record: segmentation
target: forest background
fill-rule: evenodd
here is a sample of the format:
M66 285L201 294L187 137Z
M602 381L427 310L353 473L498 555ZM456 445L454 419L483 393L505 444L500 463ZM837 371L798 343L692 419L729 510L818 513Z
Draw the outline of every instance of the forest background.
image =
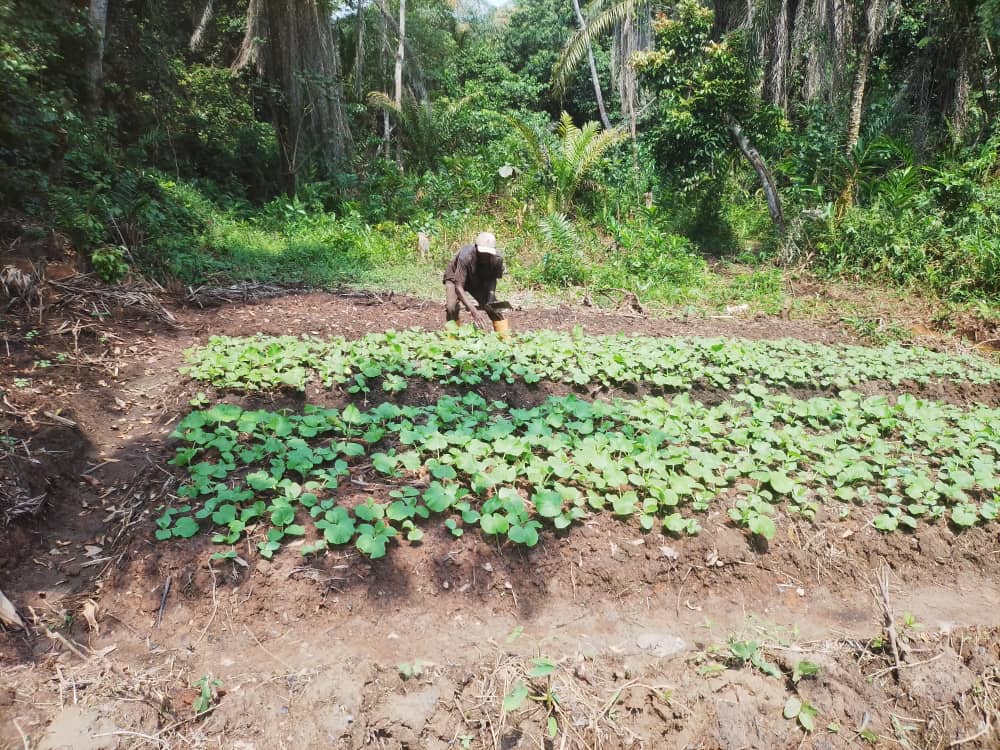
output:
M918 289L946 302L991 307L1000 296L1000 112L1000 2L996 0L721 0L717 2L632 0L522 0L497 7L468 0L176 0L0 0L0 238L9 249L57 234L108 283L139 272L165 283L192 285L223 279L252 279L440 294L438 270L460 243L489 227L505 249L513 288L598 299L603 290L629 290L653 305L721 305L745 300L776 313L786 268Z

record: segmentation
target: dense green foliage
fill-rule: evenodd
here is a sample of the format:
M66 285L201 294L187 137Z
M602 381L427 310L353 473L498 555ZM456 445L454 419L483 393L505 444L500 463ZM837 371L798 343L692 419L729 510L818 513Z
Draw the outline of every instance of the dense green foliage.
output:
M705 387L729 388L738 385L841 388L872 381L925 383L938 378L983 384L1000 381L1000 367L981 359L895 345L877 349L856 346L812 344L795 340L759 340L610 336L590 337L577 330L570 334L547 331L526 332L509 339L481 336L471 329L450 329L440 333L418 330L370 334L358 340L284 337L212 338L206 346L189 351L187 375L224 389L268 390L281 386L302 390L315 378L326 387L349 385L350 393L368 392L377 382L387 394L406 389L407 379L418 378L454 385L475 386L485 382L536 383L542 380L608 387L641 384L677 390Z
M220 339L193 354L192 374L233 390L303 387L313 368L328 385L340 384L366 396L375 378L387 393L406 387L406 376L468 386L487 380L563 380L585 386L644 382L678 389L706 383L735 388L722 403L707 405L686 394L611 401L554 396L529 409L487 399L472 390L425 406L401 406L387 400L364 412L352 403L341 410L306 405L301 414L250 410L226 403L190 413L177 427L175 463L188 473L178 493L186 504L165 509L157 522L159 539L193 536L205 526L215 528L214 542L231 546L248 537L267 558L289 541L308 536L303 555L350 543L370 557L383 557L394 537L420 542L424 520L436 515L456 537L475 525L486 535L533 547L546 530L562 531L597 512L609 511L621 519L636 518L642 530L697 534L698 516L722 505L731 522L770 540L781 516L833 519L859 518L885 532L943 519L960 529L996 518L1000 509L996 464L1000 456L1000 412L983 407L964 409L902 395L894 401L841 390L836 397L793 398L760 385L842 385L876 379L949 377L983 382L1000 380L999 370L918 350L811 347L791 342L689 341L585 337L540 333L510 346L467 329L456 336L411 332L346 341ZM339 486L365 463L393 488L386 497L345 504ZM654 370L631 362L663 363ZM235 557L235 548L215 557Z
M570 1L525 0L497 9L424 0L409 3L398 106L392 55L398 43L398 3L332 3L327 0L186 0L176 3L110 1L103 35L90 15L100 2L0 0L0 198L6 207L0 226L3 241L55 227L111 282L129 268L190 283L217 277L297 279L430 290L434 269L468 236L489 225L501 236L517 285L630 289L646 301L723 303L703 256L811 263L816 270L919 286L958 299L1000 296L1000 189L997 178L1000 29L993 0L976 0L946 9L927 0L846 5L835 19L809 9L785 19L780 2L753 6L749 20L729 2L680 2L654 6L632 0L585 4L596 82L584 62L551 85L562 47L582 38ZM769 167L784 207L787 231L780 235L768 221L757 177L730 140L729 121L736 120ZM602 91L614 131L599 129L594 83ZM418 230L432 238L433 257L418 263L414 250ZM856 142L847 125L855 99L861 106ZM628 101L639 108L634 141ZM632 70L638 74L638 94L625 86Z

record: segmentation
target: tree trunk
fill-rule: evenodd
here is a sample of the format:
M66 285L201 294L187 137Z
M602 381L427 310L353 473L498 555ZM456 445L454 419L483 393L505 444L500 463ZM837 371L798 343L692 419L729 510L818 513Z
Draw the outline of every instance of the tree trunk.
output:
M790 49L790 30L795 18L794 8L790 8L790 0L781 0L779 12L774 24L770 48L766 89L767 97L770 103L788 113L788 81Z
M394 103L397 111L402 112L402 80L405 45L406 0L399 0L399 34L398 45L395 59L394 78ZM402 144L401 133L396 138L396 157L397 165L402 172Z
M286 168L286 188L291 194L297 189L300 173L304 167L313 167L318 177L331 176L336 173L352 140L344 108L335 35L325 4L317 0L250 0L246 34L234 69L251 65L278 90L279 95L268 97Z
M198 51L204 43L204 38L208 25L211 21L214 14L214 0L207 0L202 14L189 42L189 47L192 52Z
M642 3L637 7L628 13L622 23L615 28L612 41L612 77L619 95L624 119L627 121L630 135L634 144L637 137L637 122L639 110L640 91L636 74L631 62L634 52L651 50L652 42L652 4Z
M861 123L863 111L863 102L867 81L868 71L871 60L871 52L863 48L858 62L851 91L851 97L848 115L847 134L845 145L846 154L850 155L859 140Z
M91 112L95 112L99 109L102 98L103 70L103 61L106 44L107 21L109 0L90 0L88 18L96 37L95 45L91 48L87 65L87 78L90 97Z
M852 87L848 123L846 150L849 155L859 139L864 97L871 62L887 23L886 4L885 0L866 0L864 16L864 38L860 48L859 57Z
M884 0L866 0L864 17L865 29L851 91L845 147L846 155L850 157L859 139L863 112L863 105L870 65L879 40L884 29L886 20ZM856 186L856 179L852 174L847 180L837 205L841 212L853 203Z
M390 16L383 0L376 0L380 8L382 20L380 27L381 52L380 57L380 78L387 89L387 58L390 53L389 34ZM380 150L386 160L390 157L390 150L392 126L388 111L383 109L383 140Z
M603 128L607 130L612 127L607 114L598 73L591 45L587 43L587 53L589 66L598 109ZM585 21L580 8L579 0L572 0L574 11L581 31L586 31L586 26Z
M363 0L357 0L357 12L355 32L354 86L355 100L359 102L362 101L363 89L363 74L365 57L364 40L365 23L364 14L364 4Z
M772 221L780 234L784 234L784 223L782 210L779 197L771 175L758 151L753 146L743 131L741 125L731 117L727 117L727 126L734 141L742 153L754 168L760 181L765 196Z

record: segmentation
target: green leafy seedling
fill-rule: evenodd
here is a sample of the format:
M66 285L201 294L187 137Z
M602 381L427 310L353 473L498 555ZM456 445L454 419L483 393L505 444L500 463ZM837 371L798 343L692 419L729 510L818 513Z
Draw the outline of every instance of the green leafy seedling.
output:
M812 733L815 729L815 719L819 712L812 705L796 696L790 696L786 702L783 712L785 718L791 720L796 720L806 732Z
M219 697L219 690L223 685L221 680L213 678L209 675L205 675L195 682L192 686L200 691L193 701L193 708L195 716L200 716L206 713L213 708L217 704Z
M796 685L803 677L814 677L820 673L820 666L807 660L802 660L797 663L793 669L792 678L792 682Z
M414 678L419 678L424 672L425 665L420 660L416 660L411 663L400 663L398 666L398 671L401 678L405 681Z

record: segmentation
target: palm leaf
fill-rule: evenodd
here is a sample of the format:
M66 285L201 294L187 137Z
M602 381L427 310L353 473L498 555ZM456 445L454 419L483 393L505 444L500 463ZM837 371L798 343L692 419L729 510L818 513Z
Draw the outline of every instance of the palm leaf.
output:
M537 132L530 125L517 118L509 115L504 118L521 133L528 147L529 153L539 169L543 171L547 170L550 162Z
M551 80L552 87L556 94L564 94L576 69L585 58L589 47L597 37L601 36L634 15L639 6L650 0L597 0L587 7L588 20L584 27L574 32L554 65Z

